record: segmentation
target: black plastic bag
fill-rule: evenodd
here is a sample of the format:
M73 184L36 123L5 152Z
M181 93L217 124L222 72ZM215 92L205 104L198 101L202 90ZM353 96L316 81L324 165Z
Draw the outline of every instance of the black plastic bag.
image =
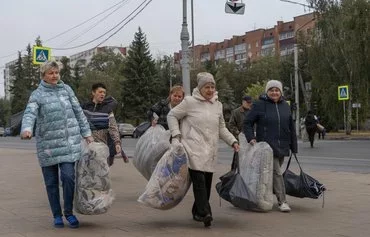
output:
M141 137L151 126L151 123L147 121L145 122L144 122L137 126L134 131L134 137L137 138Z
M230 171L224 175L220 177L221 182L216 184L216 189L220 197L229 202L235 206L247 210L259 210L257 204L257 198L249 189L239 172L239 157L237 151L234 154L233 160Z
M325 185L322 184L317 180L304 172L303 171L297 158L296 154L291 154L285 171L283 174L286 191L286 194L292 196L300 198L308 198L317 199L323 194L326 189ZM289 170L290 163L293 155L294 155L300 169L300 175L298 175L293 172Z

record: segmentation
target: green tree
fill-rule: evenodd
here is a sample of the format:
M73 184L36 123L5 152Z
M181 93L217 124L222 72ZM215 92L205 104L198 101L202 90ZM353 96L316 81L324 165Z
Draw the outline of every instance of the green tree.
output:
M341 85L349 85L350 100L345 102L346 110L346 133L351 134L352 114L352 102L362 103L362 108L360 111L360 118L363 122L369 112L370 61L369 57L370 21L370 2L366 0L321 1L311 1L319 13L316 32L314 34L309 53L310 67L315 88L315 97L320 98L323 107L333 125L338 127L342 124L343 110L343 105L336 100L337 96L337 88Z
M21 53L22 52L18 52L18 59L14 66L12 66L10 70L10 74L14 77L13 85L11 86L10 91L12 93L11 106L11 113L14 114L23 110L28 100L28 98L30 94L31 93L29 89L31 86L30 81L26 80L25 76L25 72L23 64L23 59Z
M263 94L265 92L265 88L267 80L263 82L258 82L247 87L246 91L245 89L245 94L247 94L253 98L255 100L257 100L261 94Z
M10 108L10 101L6 100L2 98L1 100L0 98L0 126L6 126L8 125L8 121L10 116L11 109Z
M67 57L62 57L60 61L60 62L62 65L62 67L60 71L60 77L62 81L72 87L73 90L76 91L76 84L74 78L72 77L72 73L70 65L70 59Z
M118 54L116 54L111 50L99 52L98 54L94 55L91 61L87 66L79 82L79 86L77 90L77 94L79 99L83 103L87 102L91 97L91 88L94 83L104 83L107 88L107 95L112 97L116 99L118 104L115 116L118 121L122 120L122 104L120 101L121 94L122 92L121 88L121 84L124 78L121 74L122 69L124 60L122 56Z
M127 56L125 62L123 72L125 79L122 83L123 88L122 95L122 100L125 112L123 117L135 120L137 125L142 120L146 119L146 111L163 96L158 93L160 90L160 84L158 80L158 75L155 67L155 63L150 52L148 43L145 35L139 26L138 32L135 33L134 39L128 50Z

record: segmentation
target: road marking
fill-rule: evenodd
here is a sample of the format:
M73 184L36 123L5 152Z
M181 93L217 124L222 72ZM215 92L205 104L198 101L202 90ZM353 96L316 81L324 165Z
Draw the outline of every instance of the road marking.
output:
M361 161L370 162L370 159L359 159L355 158L355 159L350 158L336 157L328 157L312 156L298 156L298 158L302 158L315 159L319 159L336 160L340 160L357 161Z

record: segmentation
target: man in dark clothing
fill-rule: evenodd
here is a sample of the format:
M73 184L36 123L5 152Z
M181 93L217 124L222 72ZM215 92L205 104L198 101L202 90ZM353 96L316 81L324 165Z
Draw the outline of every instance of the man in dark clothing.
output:
M307 133L308 134L311 147L312 148L313 148L314 140L315 135L317 131L317 127L318 121L316 117L312 111L310 109L310 112L309 110L305 119L305 125Z
M104 84L100 83L97 83L92 86L92 91L93 97L91 101L86 103L82 106L83 109L91 112L95 112L107 114L109 115L109 129L102 129L94 130L92 127L94 140L105 143L109 148L110 156L106 159L109 166L113 165L114 159L115 154L121 154L124 161L126 163L129 161L121 146L121 142L116 121L114 117L114 111L117 105L117 101L113 97L109 96L105 97L106 93L106 88Z
M243 131L243 127L244 119L246 115L249 111L251 107L252 103L252 97L251 97L247 95L242 98L242 105L231 112L231 116L229 122L229 128L230 132L234 135L234 137L238 139L239 134Z

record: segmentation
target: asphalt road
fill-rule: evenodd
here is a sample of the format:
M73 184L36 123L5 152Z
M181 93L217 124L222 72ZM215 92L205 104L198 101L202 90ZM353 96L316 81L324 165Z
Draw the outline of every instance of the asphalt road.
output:
M298 158L300 161L302 167L305 171L316 170L323 170L342 171L358 173L370 173L370 140L318 140L316 143L314 148L310 148L309 143L305 143L299 142L299 149ZM35 139L29 140L22 140L18 137L0 137L0 148L23 149L35 152ZM219 153L219 163L231 164L232 155L233 153L231 148L221 141L220 140ZM128 156L133 156L137 139L125 138L122 141L124 149ZM296 167L296 162L291 163Z

